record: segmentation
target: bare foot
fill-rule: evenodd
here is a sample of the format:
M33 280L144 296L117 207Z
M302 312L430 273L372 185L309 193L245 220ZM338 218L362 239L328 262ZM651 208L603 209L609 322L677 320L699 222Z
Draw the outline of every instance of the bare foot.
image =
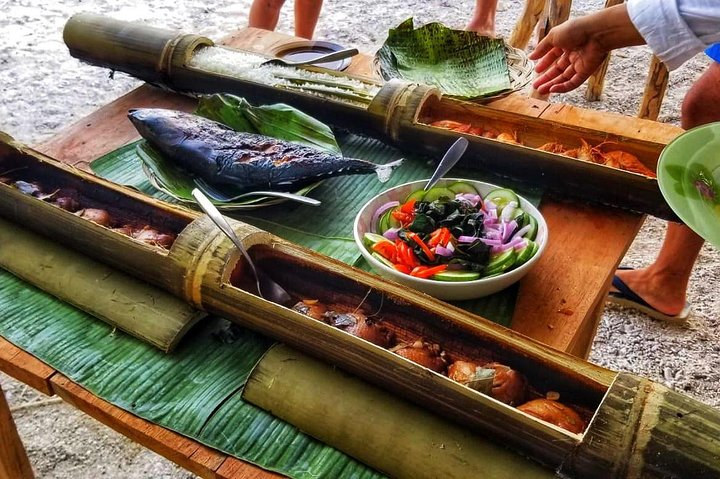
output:
M474 31L480 35L484 36L495 37L495 28L494 21L472 19L465 28L466 31Z
M617 270L616 275L633 291L655 309L665 314L672 316L681 313L685 306L686 301L685 286L682 285L682 281L670 275L656 272L649 268L633 270ZM617 291L613 286L610 291Z

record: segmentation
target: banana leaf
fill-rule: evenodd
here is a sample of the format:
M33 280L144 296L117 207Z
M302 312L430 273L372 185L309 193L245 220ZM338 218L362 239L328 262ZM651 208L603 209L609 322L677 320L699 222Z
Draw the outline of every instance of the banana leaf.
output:
M196 327L170 356L115 329L111 326L43 292L0 269L0 335L39 358L98 396L138 416L264 468L297 478L337 477L376 478L383 476L346 455L305 435L294 427L243 400L240 393L255 364L272 344L270 340L218 318L211 318Z
M474 32L451 29L440 23L430 23L415 29L412 17L388 32L388 38L376 54L375 61L382 77L387 80L398 78L435 86L449 96L467 99L473 99L496 95L511 89L510 76L504 40L481 36Z
M291 106L280 104L254 107L244 99L232 95L216 94L201 98L196 113L207 118L220 122L238 131L256 133L298 143L337 154L341 152L330 127ZM202 184L195 183L193 176L155 150L144 139L135 143L137 157L142 161L142 169L148 181L130 185L149 193L153 188L180 202L194 204L195 201L190 192L196 187L206 191ZM249 209L282 203L283 199L263 197L253 197L229 201L210 200L221 210ZM319 182L300 189L294 192L304 196L318 186ZM232 197L242 192L229 187L222 187L223 194ZM92 168L95 173L100 174L96 169Z
M357 267L370 271L370 267L362 258L353 239L352 230L354 220L362 206L374 196L387 189L400 184L430 177L437 162L423 156L405 155L406 161L393 174L387 183L381 183L371 176L349 176L326 179L314 192L314 196L323 202L321 206L313 207L290 202L252 211L225 211L228 215L277 235L285 239ZM124 147L95 161L90 165L96 174L112 181L140 188L147 186L147 179L140 169L141 161L133 151ZM457 306L503 325L510 326L517 295L517 285L495 294L478 300L452 302ZM373 139L346 132L337 134L338 142L348 156L382 164L395 160L402 155L397 150ZM475 170L467 170L456 167L448 176L494 182L498 179ZM513 188L537 206L539 202L542 191L529 189L524 185L511 184L504 180L501 185Z
M214 94L200 99L196 112L197 114L224 124L238 131L258 133L280 139L291 141L337 154L342 153L333 133L328 126L303 112L285 104L266 105L255 107L248 103L245 99L229 94Z

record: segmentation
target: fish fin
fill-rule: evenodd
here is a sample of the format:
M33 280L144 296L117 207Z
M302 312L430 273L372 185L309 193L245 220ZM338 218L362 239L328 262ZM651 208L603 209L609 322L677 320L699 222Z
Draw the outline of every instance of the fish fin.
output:
M398 167L403 163L404 159L402 158L392 162L382 165L377 165L376 173L380 182L383 183L387 182L389 180L393 170Z

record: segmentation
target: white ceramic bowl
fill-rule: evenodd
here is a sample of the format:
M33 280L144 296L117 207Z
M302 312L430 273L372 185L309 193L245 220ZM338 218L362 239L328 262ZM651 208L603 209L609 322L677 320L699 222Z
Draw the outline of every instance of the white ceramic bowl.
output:
M474 299L492 294L508 287L522 278L537 262L544 251L548 239L547 224L537 208L519 194L520 207L538 221L538 232L535 240L539 248L532 258L519 267L493 277L461 282L452 282L418 278L400 272L385 265L373 257L363 243L364 233L371 232L371 222L374 212L381 206L391 201L402 201L412 192L423 188L428 180L422 180L399 185L376 196L363 206L355 219L354 228L354 239L361 253L376 272L382 276L440 299L447 300L459 300ZM500 187L492 184L471 180L450 178L441 180L436 186L446 186L458 181L473 185L482 196Z

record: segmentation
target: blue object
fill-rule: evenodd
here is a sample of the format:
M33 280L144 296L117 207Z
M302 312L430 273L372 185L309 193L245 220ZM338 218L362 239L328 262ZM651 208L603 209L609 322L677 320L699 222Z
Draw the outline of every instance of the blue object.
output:
M717 62L720 62L720 43L717 43L710 46L710 47L705 50L705 53L712 59Z

